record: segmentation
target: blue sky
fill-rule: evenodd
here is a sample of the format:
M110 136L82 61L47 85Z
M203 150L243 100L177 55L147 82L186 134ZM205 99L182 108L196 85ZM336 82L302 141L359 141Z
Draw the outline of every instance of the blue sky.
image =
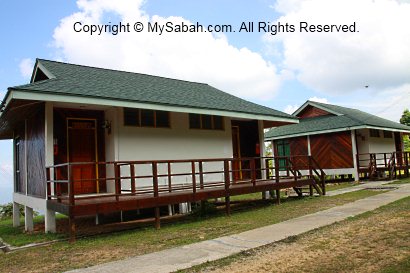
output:
M35 1L0 1L0 20L3 40L0 44L0 96L3 97L8 87L28 83L35 58L44 58L94 66L113 68L182 79L204 82L243 98L283 111L292 112L306 100L311 99L356 108L397 121L404 109L410 107L410 19L410 1L388 0L287 0L258 0L254 1L236 0L209 0L205 1L171 0L122 0L116 1L98 0L60 1L39 0ZM152 33L129 33L116 36L109 34L92 37L85 33L75 33L72 29L72 23L79 20L86 23L150 22L199 23L203 25L214 24L229 24L237 26L244 22L290 23L298 27L300 20L313 24L357 24L358 33L281 33L274 35L255 32L251 33L195 34L168 34L160 36ZM0 203L11 202L12 153L10 140L2 140L0 144Z

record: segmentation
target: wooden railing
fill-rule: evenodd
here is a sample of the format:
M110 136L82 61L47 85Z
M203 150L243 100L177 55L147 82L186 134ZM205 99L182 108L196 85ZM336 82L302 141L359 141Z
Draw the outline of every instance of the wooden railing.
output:
M382 176L387 177L391 179L404 175L409 177L410 169L410 152L393 152L389 153L371 153L357 154L356 156L358 164L358 172L362 174L368 178L376 178Z
M283 180L290 180L297 181L301 179L313 179L320 188L320 193L325 194L325 174L314 159L309 156L294 156L292 157L270 157L203 159L175 160L137 161L124 161L87 163L67 163L50 166L46 168L47 180L47 199L74 206L77 200L97 198L102 195L97 194L91 195L81 195L75 193L76 183L91 182L107 185L107 192L103 196L115 198L118 202L122 197L133 196L151 196L158 197L165 194L183 192L188 192L194 195L199 191L210 189L224 188L229 199L229 188L242 183L247 183L255 188L259 183L269 180L279 183ZM95 178L81 179L74 177L74 170L80 166L97 169L100 176ZM279 167L279 160L285 161L287 163Z

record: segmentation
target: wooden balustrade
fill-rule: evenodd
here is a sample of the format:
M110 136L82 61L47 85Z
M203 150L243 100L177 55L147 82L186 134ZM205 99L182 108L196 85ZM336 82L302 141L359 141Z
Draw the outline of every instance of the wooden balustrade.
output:
M396 178L397 176L402 177L403 176L409 177L410 173L410 166L409 162L410 152L392 152L390 153L371 153L357 154L356 157L358 164L357 168L359 173L364 178L377 178L381 176L387 177L390 179Z

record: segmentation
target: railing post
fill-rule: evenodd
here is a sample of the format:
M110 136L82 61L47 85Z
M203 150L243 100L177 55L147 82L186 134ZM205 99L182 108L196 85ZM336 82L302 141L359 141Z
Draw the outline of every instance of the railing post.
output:
M158 183L158 169L157 162L152 162L152 173L153 181L154 197L157 198L158 198L159 194ZM158 229L160 228L160 211L158 206L156 206L155 209L155 228ZM158 202L156 199L156 203Z
M280 175L279 166L279 160L278 158L274 158L275 174L275 179L278 184L279 182Z
M200 185L200 189L204 189L204 185L203 172L203 162L201 161L198 162L199 166L199 171Z
M227 216L230 216L230 195L229 191L230 185L230 173L229 162L228 160L224 160L224 174L225 192L225 200L226 212Z
M323 170L321 170L321 178L322 190L322 194L325 195L326 195L326 187L325 178L325 174Z
M275 174L275 179L276 183L280 183L280 178L279 161L278 157L274 157ZM279 204L280 204L280 191L278 188L276 191L275 189L276 199L276 203Z
M171 172L172 174L171 166L171 162L169 162L167 163L167 167L168 183L168 191L171 192L172 192L172 177Z
M114 163L114 169L115 181L115 189L116 201L119 201L120 187L120 165L118 163Z
M310 179L313 181L315 181L314 177L313 176L313 171L312 160L311 156L308 156L308 160L309 172ZM313 188L312 184L309 184L309 195L312 196L313 196Z
M194 196L196 192L196 175L195 171L196 173L195 166L195 161L191 161L191 165L192 179L192 186Z
M268 181L270 178L270 172L269 163L269 159L265 159L265 173L266 177L265 177Z
M68 183L69 201L70 206L74 206L75 204L74 188L74 184L73 177L72 167L71 163L68 163Z
M286 157L286 158L285 164L286 162L285 166L286 166L287 177L290 177L290 166L289 157Z
M409 158L410 152L406 152L405 154L404 152L405 160L406 172L406 176L409 177L410 175L410 171Z
M250 161L251 175L251 180L254 187L256 184L256 171L255 162L255 158L252 158Z
M387 160L387 154L385 153L383 153L384 161L384 167L388 167Z
M135 194L136 190L135 179L135 165L131 163L130 165L130 169L131 183L131 193L134 194Z

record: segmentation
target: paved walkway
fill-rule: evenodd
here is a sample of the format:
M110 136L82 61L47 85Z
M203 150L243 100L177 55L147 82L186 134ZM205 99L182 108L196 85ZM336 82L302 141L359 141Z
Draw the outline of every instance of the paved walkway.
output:
M393 184L391 185L385 185L392 182L393 181L370 181L368 182L361 183L359 184L351 187L343 188L338 190L328 191L326 193L327 196L333 196L350 192L359 191L359 190L376 188L387 187L393 187L398 186Z
M293 236L343 220L349 217L358 215L367 212L405 197L410 196L410 184L404 184L400 185L388 185L399 188L394 190L374 196L358 200L354 202L290 220L276 224L259 228L233 235L183 246L113 262L99 265L88 268L72 271L71 272L135 272L172 272L181 269L188 268L209 261L220 259L243 251L279 241L288 237ZM351 187L349 191L359 190L362 185ZM381 186L375 183L371 183L370 187ZM341 189L340 192L347 189Z

